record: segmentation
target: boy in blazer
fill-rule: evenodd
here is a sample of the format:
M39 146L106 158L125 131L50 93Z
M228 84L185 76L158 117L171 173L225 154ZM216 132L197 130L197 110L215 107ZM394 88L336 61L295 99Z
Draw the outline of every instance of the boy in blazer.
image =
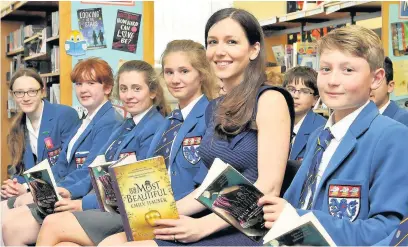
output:
M373 245L388 236L397 226L404 216L408 214L408 179L408 170L405 166L408 162L408 154L406 150L406 141L408 137L408 130L404 125L379 114L376 105L369 100L370 92L381 85L385 73L383 67L384 53L380 39L372 30L353 25L334 30L319 40L318 49L320 60L320 67L317 84L322 101L334 111L324 127L313 132L307 145L305 157L300 168L283 198L267 195L260 199L259 205L263 205L267 227L271 227L274 221L278 219L287 202L295 207L300 215L310 212L314 214L338 246L352 245L357 246Z
M310 134L319 127L323 126L326 122L325 118L318 114L314 113L312 109L319 97L319 94L316 83L317 77L317 72L311 68L304 66L296 66L285 73L283 85L291 94L294 100L295 112L295 125L293 129L291 145L291 150L289 159L292 160L302 161L303 159L306 147Z
M390 58L386 57L384 62L385 78L384 77L385 82L377 89L372 91L370 98L377 106L379 109L380 114L382 114L391 118L408 126L408 111L401 108L397 105L394 101L390 100L390 93L393 93L395 83L393 79L393 64Z

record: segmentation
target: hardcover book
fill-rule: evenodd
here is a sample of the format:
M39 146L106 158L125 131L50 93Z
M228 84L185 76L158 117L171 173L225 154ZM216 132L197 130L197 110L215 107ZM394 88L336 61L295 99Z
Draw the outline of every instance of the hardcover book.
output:
M262 208L257 205L258 200L264 195L255 186L233 167L216 158L213 163L207 175L202 184L197 190L195 198L201 203L230 224L235 227L251 239L258 242L266 234L268 230L265 226Z
M129 163L125 159L109 167L109 173L111 174L113 187L115 192L120 213L128 241L149 240L154 238L153 231L155 227L155 221L158 219L177 219L179 218L175 200L173 196L170 179L162 156L160 156Z
M24 172L23 175L30 189L34 201L37 205L39 211L44 215L48 215L54 213L54 204L62 198L59 195L56 190L57 186L47 158L41 162L32 168Z

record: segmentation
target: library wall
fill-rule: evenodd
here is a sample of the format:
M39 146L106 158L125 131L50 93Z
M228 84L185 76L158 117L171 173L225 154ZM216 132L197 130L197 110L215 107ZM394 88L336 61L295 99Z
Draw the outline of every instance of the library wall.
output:
M143 14L143 10L144 2L133 2L134 5L128 6L124 5L96 4L92 4L84 3L84 1L73 1L71 4L71 30L79 30L78 10L101 8L102 12L103 30L104 45L101 45L99 37L97 37L97 42L99 47L86 50L84 55L76 56L72 56L72 68L79 60L91 57L98 57L108 62L115 74L123 61L139 59L144 60L144 33L145 17ZM136 53L112 49L113 41L117 18L118 10L119 10L142 15L138 37L136 45ZM80 108L77 98L73 87L72 92L72 106L76 108ZM99 33L100 26L97 27L96 35L100 34ZM93 40L92 33L91 34L90 40Z

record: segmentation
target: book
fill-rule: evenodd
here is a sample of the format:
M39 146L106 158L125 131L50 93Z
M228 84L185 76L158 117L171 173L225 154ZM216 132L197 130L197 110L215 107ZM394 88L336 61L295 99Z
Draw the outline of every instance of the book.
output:
M87 50L106 48L106 41L104 37L105 33L103 21L102 8L92 8L88 9L77 9L78 25L80 30L83 36L87 43Z
M117 13L115 26L112 44L112 49L132 53L136 53L141 21L142 15L140 14L125 11L121 10L118 10Z
M56 188L57 188L56 183L47 158L32 168L24 172L23 175L30 189L34 201L37 205L38 210L44 215L48 215L54 213L54 204L61 199L60 195L57 193Z
M293 246L297 245L304 246L329 246L334 247L336 245L330 236L311 211L303 216L299 216L294 208L288 202L284 208L278 219L274 222L273 226L263 238L263 246Z
M116 196L113 189L112 184L112 180L110 174L108 170L109 166L113 164L118 161L106 162L105 155L98 155L94 160L88 167L90 174L92 184L100 207L102 211L109 212L114 212L119 213L118 209ZM124 162L136 162L136 157L137 156L133 155Z
M275 46L272 46L272 50L277 63L279 64L277 65L284 66L285 64L285 50L283 45L279 45Z
M108 170L112 178L112 182L125 231L128 241L150 240L154 238L153 230L156 226L155 223L156 219L177 219L179 218L175 200L173 196L170 179L165 165L164 158L160 156L134 162L128 162L129 156L110 166Z
M225 163L217 157L213 163L206 177L201 185L197 190L195 199L211 210L220 217L239 230L251 239L255 241L261 240L268 230L265 226L262 207L257 206L258 200L264 195L256 187L239 172L230 165Z

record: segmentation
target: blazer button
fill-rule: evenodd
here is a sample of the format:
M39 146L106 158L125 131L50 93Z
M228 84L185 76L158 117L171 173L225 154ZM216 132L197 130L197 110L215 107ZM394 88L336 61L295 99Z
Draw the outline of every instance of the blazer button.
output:
M174 171L172 171L172 175L175 176L176 174L176 172Z

